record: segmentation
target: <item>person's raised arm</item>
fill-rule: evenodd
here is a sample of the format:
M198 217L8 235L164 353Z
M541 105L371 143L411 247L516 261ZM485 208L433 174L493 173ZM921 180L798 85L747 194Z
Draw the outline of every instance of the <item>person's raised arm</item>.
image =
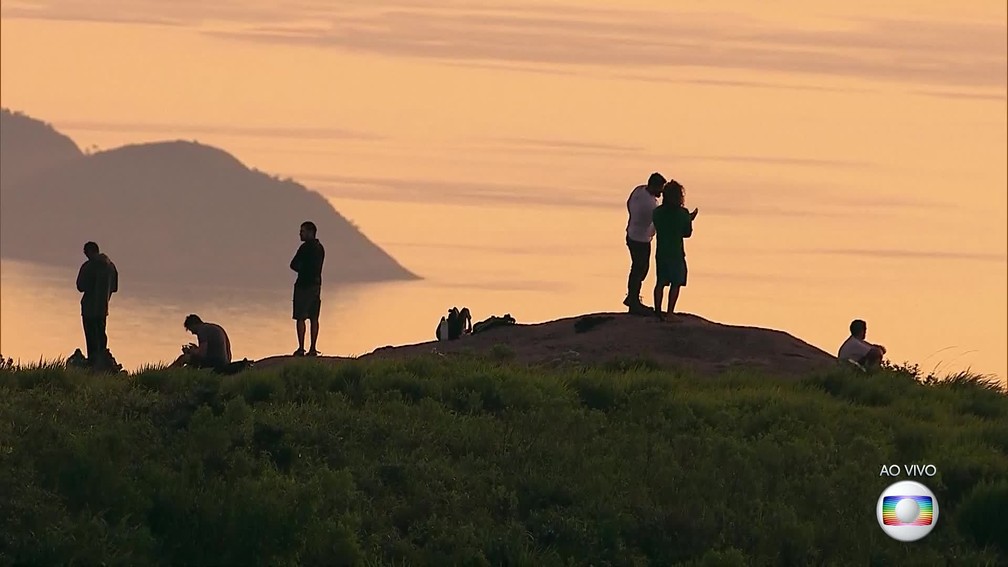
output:
M683 238L690 238L692 234L693 230L692 223L693 218L694 218L692 214L687 214L683 216L685 216L684 223ZM684 212L685 212L685 209L680 209Z

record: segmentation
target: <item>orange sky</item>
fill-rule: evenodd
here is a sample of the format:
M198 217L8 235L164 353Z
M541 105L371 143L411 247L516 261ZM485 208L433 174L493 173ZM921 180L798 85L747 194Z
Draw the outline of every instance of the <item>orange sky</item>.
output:
M621 231L620 206L626 191L656 168L684 181L708 223L705 238L690 245L709 271L758 274L769 269L762 252L786 255L785 276L828 275L840 268L865 270L863 290L826 285L811 295L867 302L908 345L921 341L919 323L896 329L908 308L938 303L962 335L982 343L986 365L1005 373L1008 156L1006 120L1006 10L1004 2L804 3L719 3L719 13L698 2L671 11L665 2L606 2L514 4L409 1L375 9L362 2L237 3L125 1L5 2L0 10L0 98L5 106L48 121L83 146L109 146L175 137L217 144L258 169L291 176L322 192L371 237L407 263L410 239L452 237L417 213L427 203L445 201L554 224L563 242L602 242ZM470 233L473 241L487 247L523 244L513 235ZM896 310L878 297L891 297L910 287L920 299ZM809 332L829 337L826 327Z

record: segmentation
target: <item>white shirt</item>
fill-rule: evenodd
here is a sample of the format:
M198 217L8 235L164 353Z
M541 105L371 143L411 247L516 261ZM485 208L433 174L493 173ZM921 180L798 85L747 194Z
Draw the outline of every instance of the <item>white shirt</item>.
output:
M872 345L852 335L841 345L838 354L838 358L842 360L850 360L859 361L873 349Z
M626 231L627 235L631 240L650 243L656 233L653 224L653 211L658 205L658 198L647 191L647 185L638 185L631 193L627 201L627 206L629 217Z

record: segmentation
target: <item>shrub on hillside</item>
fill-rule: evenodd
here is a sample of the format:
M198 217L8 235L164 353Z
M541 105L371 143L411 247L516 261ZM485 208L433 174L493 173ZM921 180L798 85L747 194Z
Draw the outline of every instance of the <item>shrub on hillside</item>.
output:
M960 563L993 565L1006 560L1000 511L1006 506L1008 400L1003 393L968 380L938 385L890 368L870 377L841 369L800 382L771 380L737 370L720 377L703 377L631 362L600 368L530 369L495 358L451 360L433 355L404 361L352 362L338 367L306 363L224 377L202 371L151 369L129 377L92 375L45 366L0 370L0 493L0 559L4 563L256 564L534 564L683 565ZM878 528L873 504L892 479L878 476L882 464L927 461L939 471L927 482L942 503L938 525L929 536L910 547L890 539Z

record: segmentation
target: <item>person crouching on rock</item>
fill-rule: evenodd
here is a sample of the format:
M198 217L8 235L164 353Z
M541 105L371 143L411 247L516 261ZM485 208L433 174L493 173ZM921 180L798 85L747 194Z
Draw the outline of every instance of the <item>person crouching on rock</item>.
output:
M205 322L197 315L191 314L186 317L184 324L185 329L196 336L199 344L190 344L182 347L182 354L169 366L175 368L185 366L199 368L209 368L219 372L225 371L231 363L231 347L228 336L224 329L217 324Z
M698 212L698 208L690 212L685 208L684 187L675 180L668 180L663 191L662 204L654 209L653 220L657 241L655 259L657 276L654 291L654 312L659 319L664 320L666 316L661 313L665 287L670 286L667 316L673 315L681 287L687 284L687 268L684 245L684 239L692 236L692 223Z

